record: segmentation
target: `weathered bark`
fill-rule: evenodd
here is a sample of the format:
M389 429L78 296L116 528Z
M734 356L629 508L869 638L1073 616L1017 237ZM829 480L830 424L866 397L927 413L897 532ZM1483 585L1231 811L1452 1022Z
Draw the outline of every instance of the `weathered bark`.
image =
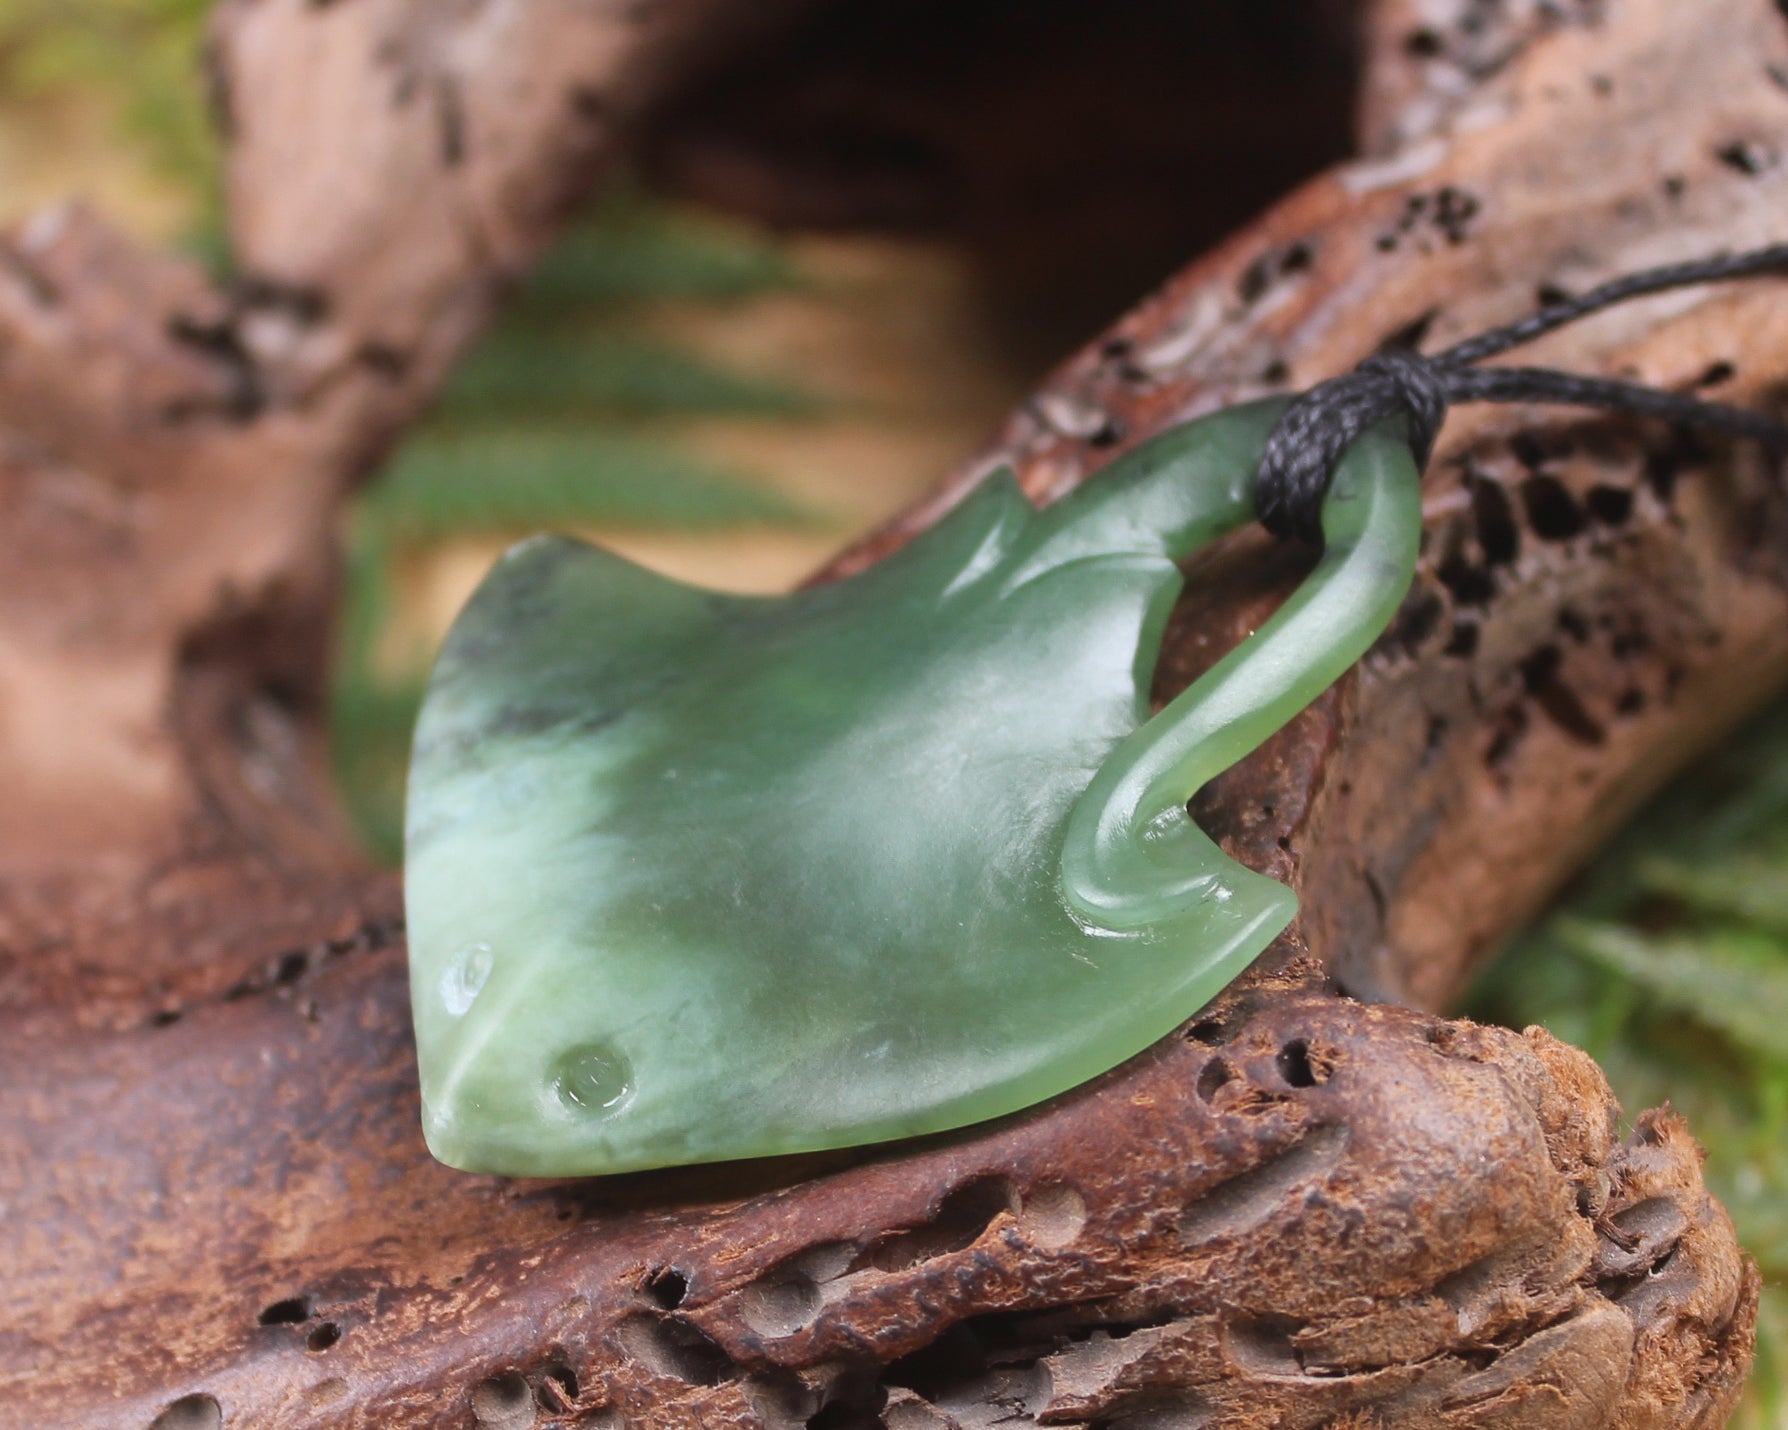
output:
M703 0L653 6L537 0L481 5L386 0L329 6L300 0L235 0L220 7L211 67L230 147L231 222L239 279L221 294L185 264L136 252L79 211L45 217L0 249L0 422L7 433L4 548L5 809L0 814L0 933L13 957L0 966L0 1002L26 1010L79 1007L84 1021L131 1022L147 989L170 1007L229 988L266 948L350 935L367 875L333 815L316 743L334 523L342 494L433 393L455 357L672 78L683 79L718 47L786 8ZM55 959L20 952L48 944L68 950Z
M1435 462L1424 573L1398 627L1344 685L1204 796L1202 816L1239 857L1297 883L1305 915L1246 980L1180 1035L1045 1109L911 1148L577 1183L523 1183L447 1172L421 1148L394 890L346 852L318 766L316 720L331 511L348 482L428 392L589 164L585 87L638 106L700 59L725 3L631 7L613 30L547 0L466 6L243 0L224 11L219 57L238 145L234 195L247 284L229 300L76 217L37 226L0 251L0 541L0 765L0 1207L0 1394L20 1424L178 1426L984 1426L1717 1426L1746 1368L1756 1283L1676 1121L1646 1114L1623 1142L1594 1066L1541 1033L1513 1035L1340 995L1442 1008L1499 936L1535 907L1628 806L1788 675L1787 504L1761 460L1625 422L1467 409L1450 420ZM1788 67L1788 24L1769 0L1623 0L1569 25L1537 25L1401 145L1383 113L1384 154L1318 178L1178 278L1055 376L940 501L1003 458L1046 500L1152 430L1235 398L1329 374L1418 323L1435 343L1529 309L1535 289L1776 235L1788 118L1773 67ZM1649 303L1548 342L1548 360L1765 402L1788 351L1773 284ZM1281 595L1299 559L1249 535L1196 570L1163 664L1161 694L1182 686ZM482 38L505 28L543 50L536 72ZM501 76L538 73L566 103L537 105ZM937 503L841 564L867 561L936 512Z

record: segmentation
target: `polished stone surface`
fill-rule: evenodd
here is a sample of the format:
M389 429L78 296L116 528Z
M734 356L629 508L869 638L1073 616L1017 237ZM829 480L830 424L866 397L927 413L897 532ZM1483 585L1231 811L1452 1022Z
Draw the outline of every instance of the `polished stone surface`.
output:
M1190 794L1269 735L1360 656L1408 589L1420 523L1416 473L1405 447L1381 433L1355 444L1325 505L1325 558L1276 617L1152 721L1146 699L1165 621L1182 581L1174 561L1251 518L1252 471L1279 404L1254 404L1164 433L1052 508L1036 512L1002 472L911 545L856 578L778 598L733 597L680 585L575 541L536 537L509 552L466 607L443 649L420 720L411 776L406 880L413 998L428 1145L452 1166L525 1175L591 1174L845 1146L958 1127L1033 1104L1112 1067L1173 1029L1245 967L1292 917L1291 891L1225 857L1185 814Z

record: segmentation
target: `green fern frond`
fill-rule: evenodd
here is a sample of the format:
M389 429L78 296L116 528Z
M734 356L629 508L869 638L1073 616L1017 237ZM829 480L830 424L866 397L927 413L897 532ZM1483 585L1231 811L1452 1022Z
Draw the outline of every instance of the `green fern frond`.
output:
M526 415L569 420L601 413L623 416L701 415L712 416L810 417L823 410L824 403L788 383L734 374L660 341L614 331L570 332L512 322L484 343L464 363L447 389L446 402L456 423Z
M1641 860L1636 871L1644 890L1674 899L1688 909L1788 935L1788 849L1744 854L1727 854L1717 858L1655 856Z
M549 319L571 307L606 307L643 301L682 300L723 303L798 286L798 275L782 247L741 227L714 220L699 220L624 192L605 201L591 218L568 234L530 276L519 299L523 319Z
M393 672L375 658L394 618L389 569L396 551L415 552L456 535L523 534L541 528L596 527L715 532L746 526L807 527L814 514L748 476L685 453L638 418L802 418L821 412L824 404L786 382L732 373L638 330L640 305L669 300L713 304L793 286L797 280L781 249L740 226L697 220L625 193L583 224L546 260L501 328L468 358L447 389L437 418L410 439L363 497L354 514L344 628L338 644L333 721L337 770L351 810L371 851L390 860L400 855L403 772L428 654L420 650Z
M595 526L695 530L751 525L798 527L812 523L812 515L768 487L751 484L720 468L682 454L664 443L625 435L599 435L580 429L491 426L427 432L410 441L367 497L365 511L388 541L423 544L469 533L524 532L546 527Z
M392 677L378 671L377 646L394 617L390 550L376 522L359 519L352 522L344 572L344 595L330 708L330 745L332 762L348 813L370 853L383 862L395 863L401 858L403 794L411 731L420 703L428 653L418 652L410 669Z
M1688 1014L1759 1057L1788 1066L1788 949L1770 933L1740 925L1721 926L1690 934L1648 935L1620 925L1563 920L1556 927L1563 942L1643 988L1664 1008Z
M335 772L351 820L371 857L391 866L402 859L404 794L412 730L423 694L423 678L388 683L372 678L363 668L339 673L332 701L332 750Z

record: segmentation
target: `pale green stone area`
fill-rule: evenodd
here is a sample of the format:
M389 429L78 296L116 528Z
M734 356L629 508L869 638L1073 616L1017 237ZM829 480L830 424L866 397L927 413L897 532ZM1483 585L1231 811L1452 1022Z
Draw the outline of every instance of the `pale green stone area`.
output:
M1235 408L1162 435L1050 509L1038 513L1001 472L919 540L856 578L778 598L743 598L690 588L568 539L533 538L506 554L463 612L441 653L418 726L408 807L406 897L425 1131L435 1156L463 1169L555 1177L850 1146L957 1127L1029 1106L1107 1070L1174 1029L1241 971L1293 916L1291 891L1223 856L1184 811L1198 786L1263 740L1364 653L1408 589L1420 524L1417 475L1405 446L1377 432L1350 451L1325 506L1323 563L1275 619L1152 721L1146 699L1166 617L1182 582L1175 560L1252 519L1252 476L1279 403Z

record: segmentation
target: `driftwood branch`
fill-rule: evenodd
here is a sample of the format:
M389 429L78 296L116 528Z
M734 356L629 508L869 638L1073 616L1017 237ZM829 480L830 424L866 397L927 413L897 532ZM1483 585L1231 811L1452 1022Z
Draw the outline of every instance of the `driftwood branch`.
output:
M912 1148L579 1183L524 1183L450 1173L421 1147L395 893L346 850L316 755L331 516L342 493L421 403L596 163L704 65L734 5L237 1L221 13L215 64L234 140L233 209L245 280L227 295L74 214L35 225L0 248L0 757L9 797L0 816L0 1389L21 1423L106 1427L930 1427L1718 1426L1747 1366L1756 1288L1680 1123L1647 1113L1624 1140L1594 1065L1551 1039L1451 1023L1433 1013L1633 803L1788 676L1783 491L1760 458L1637 425L1544 412L1458 412L1436 455L1424 573L1395 630L1344 685L1205 795L1201 815L1239 857L1299 885L1304 918L1220 1004L1131 1064L1037 1112ZM930 508L846 559L843 570L885 552L998 459L1047 500L1147 434L1202 409L1339 371L1397 332L1441 342L1528 309L1541 285L1576 286L1642 264L1781 236L1788 24L1769 0L1632 0L1467 32L1393 1L1375 9L1369 68L1399 100L1368 112L1375 155L1318 177L1191 268L1058 372ZM1768 284L1653 302L1549 341L1546 360L1767 404L1788 361L1788 324ZM1164 662L1163 697L1225 650L1294 580L1298 558L1248 535L1195 571Z

